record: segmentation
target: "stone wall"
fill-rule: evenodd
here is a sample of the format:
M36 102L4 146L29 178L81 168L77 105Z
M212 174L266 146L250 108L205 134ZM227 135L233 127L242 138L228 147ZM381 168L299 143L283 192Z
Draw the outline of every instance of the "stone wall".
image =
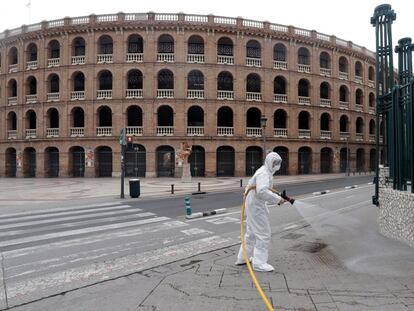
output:
M379 208L378 219L379 229L382 234L388 237L402 241L414 247L414 194L408 191L400 191L392 189L392 183L388 183L389 171L389 167L380 167L379 182Z

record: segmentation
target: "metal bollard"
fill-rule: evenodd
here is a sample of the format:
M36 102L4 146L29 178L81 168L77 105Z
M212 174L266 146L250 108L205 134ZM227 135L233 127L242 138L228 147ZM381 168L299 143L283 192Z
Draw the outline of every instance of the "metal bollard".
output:
M198 182L198 192L201 192L201 184L202 183Z
M174 194L174 184L171 184L171 194Z
M191 201L190 197L186 196L188 197L185 197L185 201L186 215L190 216L192 214Z
M244 180L240 179L240 187L243 187L243 181Z

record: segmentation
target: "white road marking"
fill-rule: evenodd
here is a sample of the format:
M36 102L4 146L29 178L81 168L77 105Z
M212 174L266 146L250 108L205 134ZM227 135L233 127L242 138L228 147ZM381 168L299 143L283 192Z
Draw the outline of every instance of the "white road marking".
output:
M206 222L212 223L217 225L221 224L230 223L240 223L240 220L236 218L230 217L219 217L221 218L210 219L206 219Z
M70 230L69 231L53 233L36 236L14 239L0 242L0 247L13 246L24 243L37 242L44 240L56 238L67 237L80 234L91 233L99 232L107 230L115 229L132 226L143 225L163 221L171 219L167 217L156 217L154 218L128 222L117 224L113 224L89 228Z
M207 234L213 234L213 232L204 229L196 228L190 228L192 229L182 230L181 231L181 232L188 236L194 235Z

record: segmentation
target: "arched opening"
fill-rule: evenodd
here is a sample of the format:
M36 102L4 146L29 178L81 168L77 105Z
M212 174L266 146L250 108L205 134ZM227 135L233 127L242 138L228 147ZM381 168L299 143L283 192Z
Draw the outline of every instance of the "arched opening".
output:
M364 172L365 170L365 150L361 148L358 148L357 151L356 158L357 156L356 163L357 161L356 166L357 172Z
M157 171L157 177L174 177L175 169L175 153L174 149L170 146L160 146L156 149Z
M136 34L133 34L128 37L127 49L127 53L143 53L143 39L140 35Z
M357 61L355 64L355 76L362 79L363 73L363 68L361 62Z
M341 102L348 103L349 99L348 88L346 86L342 85L341 87L340 85L339 94L339 101Z
M193 106L189 108L187 114L187 126L192 127L203 127L204 125L204 112L202 108L198 106Z
M204 41L202 37L197 35L192 35L188 40L188 47L187 54L195 54L200 55L204 54Z
M98 75L98 80L99 86L98 90L112 90L112 83L113 79L112 74L111 72L107 70L102 70Z
M60 88L59 77L57 74L51 74L48 78L48 93L59 93Z
M330 99L330 87L328 83L326 82L322 82L320 86L320 99Z
M309 81L305 79L300 79L298 85L298 96L301 97L310 97L309 92L309 85L310 87Z
M133 69L135 70L130 70L127 75L127 89L130 90L142 90L143 88L143 75L141 71L139 70Z
M339 59L339 72L346 73L348 73L348 60L343 56L342 55Z
M58 148L54 147L49 147L45 149L44 165L45 171L45 176L48 177L59 177L59 152Z
M157 126L174 126L174 114L172 108L169 106L163 105L158 108L157 115Z
M320 60L320 68L325 69L330 69L331 67L330 61L330 57L328 53L326 52L321 52L319 60Z
M329 113L324 113L321 115L320 124L320 130L323 131L330 131L330 117Z
M371 92L369 95L369 107L374 108L375 106L375 97L374 93Z
M173 37L167 34L164 34L160 36L158 40L158 45L157 50L158 48L158 53L174 53L174 41Z
M15 79L11 79L8 83L8 95L10 101L10 98L17 98L17 83Z
M220 127L233 127L233 112L231 108L226 106L222 107L220 107L217 113L217 126Z
M370 65L368 72L368 78L370 81L374 81L375 76L375 72L373 67L371 66Z
M312 152L310 148L308 147L300 147L298 151L298 174L307 174L311 173L312 169Z
M143 116L142 110L139 106L135 105L134 105L127 107L127 126L130 127L142 127L143 125L142 115Z
M356 133L361 134L363 134L364 130L364 122L362 118L360 117L358 117L356 121Z
M260 59L261 57L261 48L260 43L256 40L250 40L247 42L246 49L246 57L251 58L255 58Z
M71 112L71 127L76 128L84 128L84 110L80 107L74 107Z
M246 79L246 92L250 92L259 93L261 92L261 80L259 75L255 74L251 73L253 74L249 74Z
M97 112L98 116L98 126L101 127L112 127L112 109L107 106L102 106L100 107L99 107Z
M217 81L217 90L222 91L233 91L233 77L231 73L229 72L224 71L219 73Z
M204 90L204 76L202 72L198 70L193 70L189 72L187 79L187 86L188 90Z
M51 59L55 59L60 58L60 44L57 40L53 40L49 42L48 47L48 58Z
M95 175L98 177L112 177L112 150L110 147L106 146L101 146L95 149L95 169L96 167Z
M216 170L217 174L217 177L232 177L234 176L235 166L235 152L233 147L229 146L221 146L217 148L216 152L217 166Z
M57 109L55 108L50 108L47 112L47 129L55 129L59 130L59 113Z
M76 37L72 42L72 56L85 56L86 54L86 46L84 38L80 37Z
M73 75L73 91L77 92L81 92L85 91L85 77L83 73L81 72L75 72Z
M309 130L310 130L310 116L308 112L306 111L302 111L299 113L298 124L298 129Z
M26 53L27 61L30 62L36 62L37 60L37 56L38 52L37 45L34 43L30 43L27 49L27 55Z
M85 169L85 152L83 147L78 146L74 146L69 149L69 176L74 177L84 177Z
M258 168L260 168L263 163L263 152L262 148L255 146L251 146L246 149L246 158L245 163L246 167L245 168L246 176L252 176Z
M298 51L298 64L303 65L310 65L310 54L308 49L304 47L300 47Z
M363 105L363 93L361 89L357 89L355 93L355 104L361 106Z
M222 37L218 40L217 47L217 55L220 56L233 56L233 41L230 39L226 37Z
M37 119L36 114L34 110L28 110L26 113L26 130L36 130L37 123Z
M192 147L192 152L189 158L190 168L191 172L191 176L196 177L204 177L205 175L205 150L202 146L194 145Z
M36 152L34 148L32 147L28 147L24 149L23 154L23 176L26 177L36 177L36 166L37 168L36 161Z
M282 62L286 62L286 46L280 43L276 43L273 49L273 60L275 61Z
M285 78L281 76L276 76L274 80L274 94L279 94L286 95L286 80Z
M26 95L37 95L37 81L35 77L34 76L30 76L29 78L28 76L27 82ZM26 98L27 101L30 98Z
M170 70L166 70L166 69L158 72L158 89L164 89L173 90L174 88L174 75Z
M145 177L146 171L146 150L144 146L140 144L133 144L130 146L128 146L125 152L125 177Z
M7 148L5 154L5 176L8 177L16 177L17 168L16 159L16 149L14 148Z
M7 130L10 131L16 131L17 129L17 117L15 112L11 111L12 112L9 112L7 120Z
M258 108L252 107L247 110L246 117L246 127L249 128L260 128L261 126L261 120L260 122L261 116L261 112Z
M274 116L274 128L277 129L286 129L287 127L287 115L286 111L282 109L279 109L275 111Z
M280 170L275 173L275 175L288 175L289 161L289 152L288 148L280 146L279 147L275 147L273 151L279 154L279 155L282 159L281 167Z
M17 71L18 57L18 51L16 47L12 47L9 51L8 60L9 66L9 70L12 71Z
M98 43L98 48L99 54L113 54L113 39L109 36L107 35L103 35L99 38Z
M326 173L330 173L332 172L332 168L333 152L331 148L325 147L321 149L320 160L320 171L322 174Z
M346 115L342 115L340 118L340 132L347 133L349 133L349 128L348 117Z
M371 135L375 135L376 128L375 127L375 122L372 118L369 123L369 134Z

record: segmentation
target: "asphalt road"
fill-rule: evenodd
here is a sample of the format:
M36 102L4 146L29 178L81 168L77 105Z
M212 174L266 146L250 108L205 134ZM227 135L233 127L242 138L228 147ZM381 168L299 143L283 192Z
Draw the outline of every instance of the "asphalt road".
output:
M336 189L354 185L366 184L372 181L373 177L365 175L357 175L342 178L318 181L314 181L303 183L278 184L276 177L275 187L280 190L286 190L289 197L294 197L320 191ZM198 212L203 212L213 210L217 208L228 208L240 206L242 202L242 194L244 190L244 186L238 190L234 190L226 192L216 193L199 194L191 196L192 207L193 213ZM185 211L184 196L178 195L172 198L164 199L139 200L135 202L131 201L129 204L155 213L162 216L175 217L185 215Z

